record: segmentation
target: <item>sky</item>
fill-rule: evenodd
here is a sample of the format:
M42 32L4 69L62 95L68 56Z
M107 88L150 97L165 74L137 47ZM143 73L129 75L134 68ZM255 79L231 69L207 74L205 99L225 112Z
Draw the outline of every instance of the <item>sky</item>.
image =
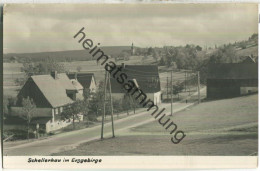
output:
M4 7L4 53L25 53L84 49L73 37L83 26L85 29L86 37L93 40L94 44L100 43L103 46L130 46L133 42L136 47L149 47L176 46L190 44L194 44L202 46L213 46L247 39L251 35L258 32L257 24L258 24L257 4L229 4L224 4L33 4L9 4Z

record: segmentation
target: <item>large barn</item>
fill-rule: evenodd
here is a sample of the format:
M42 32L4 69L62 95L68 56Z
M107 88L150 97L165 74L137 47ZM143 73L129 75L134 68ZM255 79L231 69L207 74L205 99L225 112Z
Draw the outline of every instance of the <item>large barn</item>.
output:
M161 91L159 74L158 70L158 66L154 65L128 65L122 64L123 70L122 68L122 72L126 73L128 77L128 79L133 80L134 80L135 84L138 84L139 88L147 95L147 99L151 99L156 104L162 103L161 102ZM125 97L126 92L122 86L122 85L118 83L115 79L111 77L111 81L112 95L113 99L121 100Z
M235 97L252 93L258 92L258 67L257 63L224 63L220 64L213 64L209 66L209 70L207 80L207 98L228 98Z

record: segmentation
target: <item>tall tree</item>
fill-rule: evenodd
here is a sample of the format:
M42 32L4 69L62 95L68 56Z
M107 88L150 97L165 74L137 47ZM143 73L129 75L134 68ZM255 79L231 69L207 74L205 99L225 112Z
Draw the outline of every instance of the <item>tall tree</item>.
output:
M23 109L25 113L26 114L21 116L26 120L27 124L27 139L29 139L30 128L30 124L32 119L35 112L36 106L33 100L34 99L30 99L28 96L27 98L23 98L22 103L23 108L21 109Z
M30 62L32 61L27 61L23 63L23 71L25 72L27 76L33 75L48 74L52 71L54 71L54 70L60 73L63 72L65 72L65 69L63 64L57 62L57 61L50 57L48 57L46 58L40 62L36 63Z
M91 117L95 116L95 118L100 115L103 111L104 92L104 83L105 82L101 81L98 86L98 88L96 92L94 94L93 92L89 101L89 117Z
M79 119L79 115L81 114L83 105L85 105L81 102L83 101L78 100L77 101L72 104L71 104L65 108L63 112L61 114L61 118L64 119L72 119L73 125L73 129L75 129L75 120L78 119Z
M154 59L155 59L157 63L159 56L159 54L157 50L153 50L153 54L152 54Z
M149 49L148 47L147 53L148 55L152 55L154 50L151 46Z

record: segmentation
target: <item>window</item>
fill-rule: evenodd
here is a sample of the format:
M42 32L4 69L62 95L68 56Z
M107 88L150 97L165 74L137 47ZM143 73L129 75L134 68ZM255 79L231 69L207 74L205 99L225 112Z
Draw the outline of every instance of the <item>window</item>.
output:
M64 112L63 111L63 107L60 107L60 113Z
M56 114L60 113L58 112L58 108L55 108L55 114Z

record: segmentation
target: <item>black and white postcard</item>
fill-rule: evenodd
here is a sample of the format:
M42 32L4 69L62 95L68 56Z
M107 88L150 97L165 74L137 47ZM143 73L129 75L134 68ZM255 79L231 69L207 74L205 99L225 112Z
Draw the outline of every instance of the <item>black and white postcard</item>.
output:
M4 4L2 13L3 45L3 78L2 151L4 168L34 168L43 169L60 168L145 168L150 169L169 168L256 168L258 157L258 4L250 3L139 3L130 3L26 4Z

